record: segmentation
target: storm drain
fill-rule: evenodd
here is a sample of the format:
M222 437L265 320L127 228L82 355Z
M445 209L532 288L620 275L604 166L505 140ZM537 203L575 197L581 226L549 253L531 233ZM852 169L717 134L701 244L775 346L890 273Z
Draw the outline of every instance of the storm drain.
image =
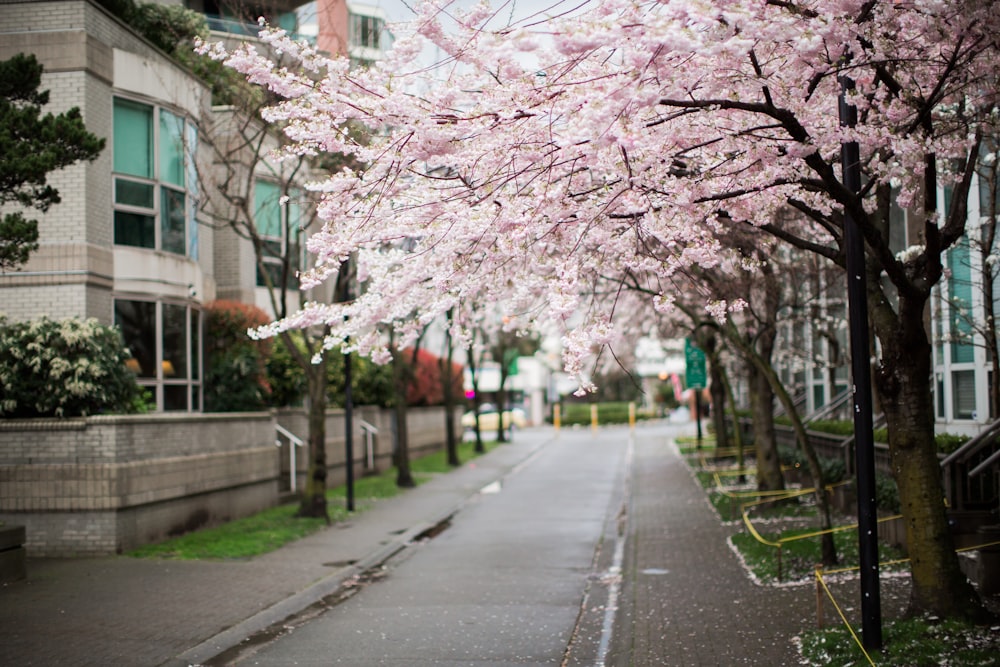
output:
M413 538L412 542L423 542L435 538L450 527L454 515L450 515L420 533Z

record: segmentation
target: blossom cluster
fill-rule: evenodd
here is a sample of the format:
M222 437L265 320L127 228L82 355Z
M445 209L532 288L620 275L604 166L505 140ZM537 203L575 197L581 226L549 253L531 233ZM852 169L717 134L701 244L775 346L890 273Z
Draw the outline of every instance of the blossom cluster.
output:
M625 330L670 312L672 277L693 267L710 272L727 259L718 233L730 225L775 225L790 204L816 221L810 229L789 231L828 245L838 243L838 212L857 203L840 183L840 151L845 140L859 142L867 186L860 199L861 224L878 225L877 185L891 184L904 207L917 201L930 154L944 177L966 157L977 138L976 118L996 105L997 12L975 0L807 0L773 3L750 0L598 0L554 6L545 17L498 25L499 12L482 3L462 13L444 0L424 2L382 63L353 70L345 57L329 59L272 28L261 31L262 48L246 45L229 53L217 44L202 48L282 98L264 116L287 134L290 155L349 154L366 169L344 169L313 185L325 227L308 240L315 267L302 278L306 287L330 279L351 256L365 288L351 303L315 304L260 331L261 335L323 322L331 327L330 347L349 339L351 348L385 358L384 327L394 327L405 346L428 320L456 307L455 334L466 328L467 304L502 303L522 327L555 326L564 333L566 367L575 372ZM846 94L861 118L856 127L843 127L837 111L846 76L854 83ZM716 318L742 306L708 295L704 307ZM430 68L416 57L430 43L445 57ZM269 51L297 57L299 70L273 65ZM622 299L624 285L643 285L642 298ZM353 125L369 128L363 142L345 129Z

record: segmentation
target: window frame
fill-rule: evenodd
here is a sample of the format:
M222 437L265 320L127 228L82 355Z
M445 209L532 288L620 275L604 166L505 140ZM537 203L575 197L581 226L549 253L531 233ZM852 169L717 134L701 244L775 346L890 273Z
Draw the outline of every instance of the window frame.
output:
M299 289L298 274L302 269L304 264L302 236L303 232L303 206L299 201L305 193L300 188L290 187L283 188L281 184L267 178L256 178L254 182L254 228L261 245L261 253L260 262L256 262L255 283L258 288L268 288L263 278L261 263L265 271L271 272L272 288L282 288L280 278L286 257L291 258L287 279L284 286L287 289ZM273 205L276 210L278 234L271 234L269 228L262 231L257 219L263 209ZM277 197L276 201L264 201L259 198L262 185L273 189L273 195ZM275 248L278 254L272 253Z
M133 341L129 339L132 327L125 326L120 317L119 303L153 304L153 335L152 365L156 373L143 375L136 371L141 369L140 363L134 355L126 363L136 374L136 381L142 387L151 391L158 412L203 412L204 319L202 310L192 305L177 301L123 295L113 298L113 320L122 332L126 345L131 347ZM166 308L184 309L183 322L177 330L183 335L183 371L174 364L175 358L167 349L165 324L167 319ZM184 408L168 407L168 394L174 392L181 387L184 392ZM140 335L148 338L148 332L139 330Z
M114 212L113 245L157 251L198 261L197 209L198 195L195 155L197 148L197 129L188 116L155 103L114 95L112 137L113 146L112 203ZM123 140L127 132L123 130L119 134L118 108L148 109L149 113L148 144L149 155L146 161L150 174L142 175L127 171L124 165L117 162L117 140ZM146 206L128 201L121 201L119 184L141 185L152 188L151 206ZM165 143L169 138L164 130L169 124L179 129L176 139L180 145L174 147L172 153L179 153L180 163L173 167L174 174L166 174L169 165L164 164L168 152ZM165 202L171 197L180 201L178 208L183 219L183 239L178 242L178 226L175 218L169 217ZM125 216L142 216L152 229L141 229L137 235L129 237L127 226L136 223L125 220ZM128 242L136 238L140 243Z

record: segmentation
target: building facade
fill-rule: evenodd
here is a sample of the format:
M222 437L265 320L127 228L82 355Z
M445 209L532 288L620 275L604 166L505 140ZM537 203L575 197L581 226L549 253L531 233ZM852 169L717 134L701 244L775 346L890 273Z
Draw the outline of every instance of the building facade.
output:
M49 175L49 182L59 190L63 202L36 216L39 222L39 248L19 270L0 274L0 312L14 320L78 317L119 325L133 357L128 363L161 411L199 412L203 407L204 345L204 307L218 297L258 305L273 316L279 312L266 286L281 283L286 289L287 311L299 307L295 271L303 265L309 206L302 184L312 173L300 169L294 177L261 156L274 144L258 124L251 128L233 107L213 107L211 88L140 35L97 0L0 0L0 59L23 53L34 54L44 68L41 90L50 90L50 102L43 111L57 113L78 106L88 131L106 139L106 148L95 161L74 165ZM255 31L257 14L290 29L298 29L297 2L227 3L192 0L187 7L206 14L214 38L245 39ZM326 31L343 35L345 50L351 39L362 40L356 49L359 62L378 53L372 30L383 31L384 19L374 7L355 20L342 2L342 11L324 12ZM228 178L244 184L224 197L219 180ZM259 262L250 228L255 229L264 252ZM251 136L263 137L261 144L232 147ZM282 270L283 258L291 256L290 264Z

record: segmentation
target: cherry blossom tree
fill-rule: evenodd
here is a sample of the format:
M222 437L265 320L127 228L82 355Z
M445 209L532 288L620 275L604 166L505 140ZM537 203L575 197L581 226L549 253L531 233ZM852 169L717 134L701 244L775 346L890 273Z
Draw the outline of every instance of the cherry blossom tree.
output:
M250 46L228 54L219 46L205 49L286 100L265 112L266 120L285 124L292 154L345 153L370 166L364 173L346 168L316 186L326 227L309 240L317 267L304 277L307 288L333 276L347 254L357 251L359 276L368 289L349 304L313 304L262 331L263 335L327 322L332 346L350 337L351 347L385 360L387 353L378 325L394 322L401 346L416 338L423 323L470 297L525 307L525 326L550 322L565 327L564 362L577 375L633 314L618 309L616 299L585 300L594 274L669 276L695 264L709 271L720 261L716 229L751 224L791 244L844 265L844 211L857 221L866 244L870 319L881 347L874 378L885 415L912 560L912 610L973 617L982 609L959 567L947 524L933 436L929 341L923 317L931 290L942 274L942 254L965 234L968 193L986 120L996 114L1000 12L987 0L605 0L552 6L546 13L503 24L508 11L481 4L459 13L445 0L424 3L385 61L352 73L346 60L331 60L273 30L262 33L268 47L298 59L298 69L275 68ZM888 245L892 198L924 220L909 252L897 256ZM841 145L852 139L860 145L864 184L859 194L843 186L840 175ZM847 97L860 113L856 128L841 128L836 104L844 76L854 83ZM380 130L364 147L340 129L352 121ZM783 226L777 212L790 206L809 218L809 228ZM426 66L418 56L428 43L447 56L435 66ZM669 312L672 295L657 292L644 305ZM954 194L946 210L935 194L946 183ZM722 320L732 304L717 302L707 308ZM544 293L546 307L528 311Z

